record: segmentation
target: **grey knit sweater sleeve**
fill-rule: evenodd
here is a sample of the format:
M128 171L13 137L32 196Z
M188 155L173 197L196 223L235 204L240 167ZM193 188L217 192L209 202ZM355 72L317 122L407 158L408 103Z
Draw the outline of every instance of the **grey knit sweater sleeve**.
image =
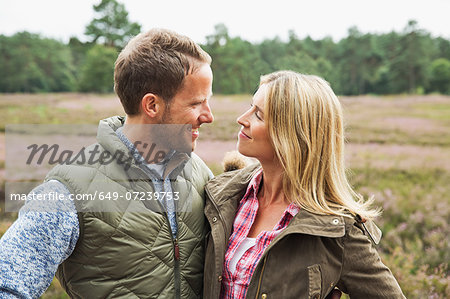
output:
M30 200L21 208L18 218L5 233L0 240L0 298L39 298L45 291L52 281L58 267L63 261L71 255L79 237L79 224L74 203L70 200L57 200L45 203L45 210L42 209L42 202L34 200ZM63 194L65 199L69 199L71 193L61 182L53 180L40 185L30 192L36 194Z

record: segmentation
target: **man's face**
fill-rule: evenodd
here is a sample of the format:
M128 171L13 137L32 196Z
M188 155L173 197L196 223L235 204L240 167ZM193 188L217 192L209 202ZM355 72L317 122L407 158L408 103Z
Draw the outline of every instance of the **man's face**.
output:
M162 124L180 124L191 125L191 130L188 132L191 139L192 147L193 151L195 147L197 138L199 137L199 128L204 123L211 123L213 120L213 116L209 104L209 100L212 95L212 82L213 78L212 71L209 65L204 63L193 73L186 76L184 80L182 88L178 92L171 101L167 111L164 111L164 115L162 119Z

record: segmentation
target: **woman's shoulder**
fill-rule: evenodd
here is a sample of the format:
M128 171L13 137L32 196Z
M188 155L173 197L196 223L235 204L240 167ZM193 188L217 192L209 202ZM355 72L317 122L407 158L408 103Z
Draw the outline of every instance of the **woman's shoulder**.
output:
M255 163L245 167L241 169L231 170L225 172L213 178L209 181L207 185L209 188L213 188L216 186L221 186L230 184L234 185L235 184L248 184L252 177L261 167L259 163Z
M359 214L353 215L349 213L348 217L343 217L345 222L346 230L346 234L350 237L355 237L362 234L368 237L375 245L379 244L380 240L382 236L382 232L381 230L372 219L363 219Z

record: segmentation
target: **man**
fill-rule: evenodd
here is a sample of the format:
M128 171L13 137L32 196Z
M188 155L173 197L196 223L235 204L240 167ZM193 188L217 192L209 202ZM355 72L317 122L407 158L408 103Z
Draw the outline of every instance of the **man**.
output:
M123 200L59 201L47 204L50 212L37 212L33 210L34 202L27 203L22 209L17 220L0 240L0 298L37 298L47 289L55 274L68 294L75 298L111 298L115 297L146 298L197 298L201 296L204 252L204 238L207 228L203 217L205 183L213 174L195 153L189 156L183 151L174 151L176 141L171 138L173 131L185 136L188 128L189 149L194 149L201 124L213 122L213 118L208 101L212 94L212 74L209 55L189 38L167 30L155 29L133 38L119 55L115 67L115 88L127 117L113 117L99 122L97 142L84 151L91 153L95 150L97 157L122 154L122 159L103 163L99 162L56 166L47 176L45 182L33 190L34 194L58 193L68 198L76 194L113 194ZM154 128L166 123L170 128L158 133ZM143 201L132 198L137 192L147 195ZM175 124L185 125L178 130ZM160 194L168 195L165 199L160 198Z

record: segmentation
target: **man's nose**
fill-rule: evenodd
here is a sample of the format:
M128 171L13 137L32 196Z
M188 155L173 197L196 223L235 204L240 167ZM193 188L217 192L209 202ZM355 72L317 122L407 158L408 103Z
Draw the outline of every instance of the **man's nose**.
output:
M201 123L209 123L213 122L214 118L213 114L212 113L211 109L208 103L205 103L204 106L205 106L203 110L201 115L200 115L199 119Z

